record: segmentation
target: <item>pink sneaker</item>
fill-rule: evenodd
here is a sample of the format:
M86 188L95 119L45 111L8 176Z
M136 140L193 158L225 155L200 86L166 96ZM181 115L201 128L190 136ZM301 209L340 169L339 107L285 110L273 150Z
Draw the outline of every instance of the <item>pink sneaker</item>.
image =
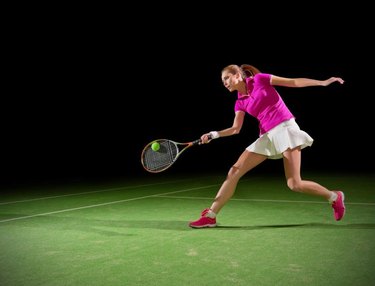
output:
M215 227L216 225L216 218L210 218L205 215L208 213L209 209L206 209L201 212L201 217L197 220L189 223L189 226L193 228L200 228L211 227Z
M201 217L206 216L206 215L210 210L211 209L208 208L204 209L201 213Z
M336 221L338 221L342 219L344 217L345 213L344 197L344 193L340 191L338 191L336 192L338 196L336 200L332 203L332 207L334 210L334 217Z

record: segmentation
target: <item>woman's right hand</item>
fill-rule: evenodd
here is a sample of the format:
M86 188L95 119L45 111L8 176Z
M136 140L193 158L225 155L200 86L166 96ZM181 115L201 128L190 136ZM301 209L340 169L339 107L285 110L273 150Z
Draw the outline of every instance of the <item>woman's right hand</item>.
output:
M210 133L206 133L204 134L200 137L202 144L206 144L209 143L212 139L211 135Z

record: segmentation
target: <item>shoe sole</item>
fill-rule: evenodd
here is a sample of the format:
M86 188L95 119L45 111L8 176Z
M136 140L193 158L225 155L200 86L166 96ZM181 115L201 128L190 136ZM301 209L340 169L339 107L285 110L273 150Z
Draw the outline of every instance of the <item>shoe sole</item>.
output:
M208 225L196 226L188 225L192 228L212 228L217 226L217 224L206 224Z

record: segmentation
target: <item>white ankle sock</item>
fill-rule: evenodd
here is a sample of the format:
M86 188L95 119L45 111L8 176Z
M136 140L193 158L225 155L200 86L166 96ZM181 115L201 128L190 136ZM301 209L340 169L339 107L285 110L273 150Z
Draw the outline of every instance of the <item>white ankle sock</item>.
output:
M332 203L336 200L338 196L336 192L332 192L330 199L329 197L329 202Z
M210 218L215 218L216 217L216 213L214 213L211 209L207 212L206 216Z

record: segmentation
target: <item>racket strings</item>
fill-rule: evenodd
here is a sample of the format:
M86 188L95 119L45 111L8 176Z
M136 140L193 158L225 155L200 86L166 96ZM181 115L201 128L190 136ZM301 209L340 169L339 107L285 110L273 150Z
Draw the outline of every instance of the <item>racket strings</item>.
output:
M157 141L160 145L160 149L157 151L152 150L151 146L147 147L144 152L143 157L143 163L144 167L150 171L155 172L162 170L166 168L172 164L175 160L177 156L178 152L178 148L176 144L170 141L166 140Z

